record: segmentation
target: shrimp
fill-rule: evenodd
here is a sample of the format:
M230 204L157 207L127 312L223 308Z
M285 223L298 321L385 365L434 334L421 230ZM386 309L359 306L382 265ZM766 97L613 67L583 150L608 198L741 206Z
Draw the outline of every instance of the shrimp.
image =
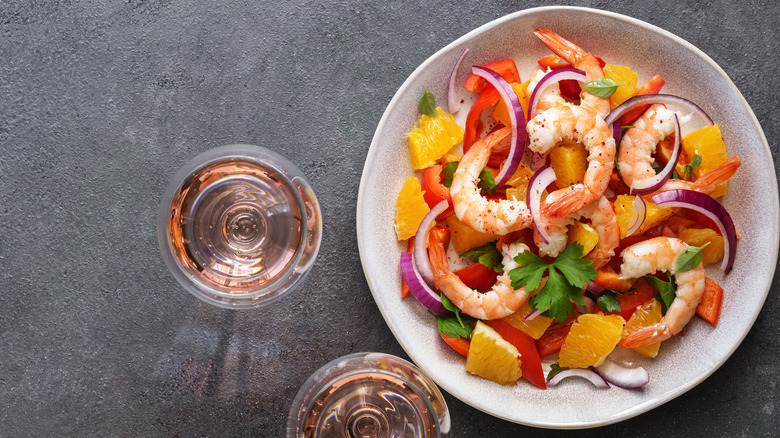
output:
M619 245L620 233L613 207L607 198L603 196L598 200L593 202L582 209L566 218L558 219L542 217L542 224L550 236L549 242L545 245L538 234L534 233L534 239L539 249L540 254L555 257L565 248L567 241L567 228L574 220L584 217L591 220L591 225L598 234L598 242L595 248L585 256L593 262L593 267L597 269L605 265L614 254L614 249ZM556 193L548 195L548 199Z
M659 142L674 132L674 112L659 104L653 104L634 123L635 127L627 130L621 141L618 156L618 170L625 183L631 188L634 181L653 177L656 173L652 165L654 161L653 155ZM733 157L720 165L703 175L694 182L675 179L668 180L658 191L677 189L693 190L706 194L712 193L718 185L726 181L734 175L741 164L739 157ZM678 116L681 125L690 120L690 115L682 117Z
M515 256L529 249L525 244L518 242L509 244L499 243L500 249L503 255L503 274L499 276L489 292L482 293L469 287L454 273L449 270L446 252L443 243L439 242L429 247L429 252L434 278L434 284L448 299L464 313L473 317L484 320L503 318L517 311L528 299L529 295L525 292L525 288L515 289L511 286L511 282L508 272L519 265L513 260Z
M555 82L544 89L538 99L534 114L529 115L529 118L550 108L567 104L566 100L562 97L559 85ZM527 96L531 96L541 79L548 73L542 70L538 70L532 76L526 92Z
M504 127L489 134L484 138L474 143L464 156L460 160L451 185L450 192L455 214L460 221L479 232L502 235L529 227L532 222L531 214L525 202L509 200L488 200L481 195L478 185L480 174L487 162L493 147L511 135L511 127Z
M599 79L604 77L604 73L599 61L595 56L550 30L537 29L533 32L541 41L557 55L566 61L570 63L576 68L584 71L588 82ZM594 111L603 119L612 110L609 98L600 98L589 93L583 88L580 105L588 108Z
M621 139L618 155L618 171L626 184L631 187L634 180L641 180L653 177L656 173L653 167L654 158L652 157L659 142L671 134L675 132L674 111L667 109L664 105L653 104L634 122L634 127L627 130ZM690 116L682 117L678 115L681 126L689 120Z
M560 197L554 197L555 201L546 205L541 214L551 217L560 218L568 216L586 205L599 199L607 188L614 165L616 148L611 129L602 118L594 112L582 106L563 105L548 109L535 117L528 123L529 142L528 146L532 151L545 155L560 141L569 140L581 142L588 152L588 164L583 183L558 189L563 192Z
M691 319L702 297L705 285L705 271L702 263L688 271L675 273L678 255L689 245L678 239L667 237L657 237L635 244L625 249L622 254L621 277L626 278L635 278L661 271L665 271L675 275L675 279L677 286L676 297L659 323L649 325L631 333L622 339L618 345L623 348L631 348L653 344L663 341L680 332Z

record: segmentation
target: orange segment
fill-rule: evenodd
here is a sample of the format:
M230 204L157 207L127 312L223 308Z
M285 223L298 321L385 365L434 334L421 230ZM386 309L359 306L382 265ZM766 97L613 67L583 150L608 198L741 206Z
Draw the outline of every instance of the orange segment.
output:
M567 246L575 242L577 242L583 246L583 255L586 255L594 249L599 240L597 231L590 225L577 221L568 228Z
M445 221L451 233L451 242L456 252L460 254L468 250L485 244L497 240L499 236L491 234L483 233L474 230L470 227L463 223L454 214L447 217Z
M507 182L508 187L506 190L506 195L509 200L519 200L525 202L527 199L527 188L530 180L534 173L525 164L520 163L517 169Z
M588 163L587 162L587 152L584 146L580 143L568 140L559 143L550 150L550 164L555 172L557 178L555 184L560 188L567 187L573 184L583 182Z
M532 311L527 303L524 303L523 306L514 313L502 319L515 328L525 333L535 339L539 339L553 322L553 319L542 316L537 316L530 320L525 320L526 316Z
M724 254L724 238L714 230L707 228L700 229L679 227L678 236L679 238L689 245L700 247L708 244L702 251L704 265L711 264L721 260Z
M636 309L626 324L623 330L623 337L643 327L651 325L660 322L662 318L662 311L660 303L656 299L652 299ZM657 356L661 343L657 343L651 345L633 348L635 351L646 357L653 358Z
M696 154L702 157L702 161L699 167L694 170L694 174L697 178L712 170L722 164L727 160L726 149L721 133L720 129L717 124L710 126L706 126L691 132L684 136L682 140L682 145L688 157L692 157ZM711 196L716 198L725 194L728 185L725 182L718 186Z
M410 159L413 169L422 169L432 165L453 147L463 141L464 130L454 120L453 116L444 112L441 108L437 108L437 117L432 117L423 114L414 128L408 135L410 150Z
M614 94L610 98L612 110L628 99L636 94L636 89L638 81L638 75L629 68L624 66L607 64L603 68L605 76L610 78L619 84L626 84L618 87Z
M674 208L662 208L646 198L646 216L645 220L635 235L640 235L647 230L660 224L676 213L680 209ZM631 195L620 195L615 198L614 206L616 218L620 231L620 238L622 239L626 237L633 207L635 196Z
M514 384L522 376L521 361L521 356L516 347L504 339L493 329L481 321L478 321L473 332L466 362L466 370L471 373L497 383L504 385Z
M576 322L572 325L571 329L559 354L559 363L561 367L576 368L585 368L602 364L607 355L615 348L621 337L625 320L619 315L584 314L579 316Z
M399 240L405 240L410 238L415 235L418 228L423 219L430 209L424 199L419 181L416 177L410 176L405 182L396 200L395 229Z

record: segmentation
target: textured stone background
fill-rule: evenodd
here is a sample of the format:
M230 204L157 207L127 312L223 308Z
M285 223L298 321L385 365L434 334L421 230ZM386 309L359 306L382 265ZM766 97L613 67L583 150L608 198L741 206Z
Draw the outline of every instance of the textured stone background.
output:
M363 163L377 122L398 87L420 62L465 32L505 14L549 2L474 1L287 2L140 0L114 1L0 0L0 293L0 436L281 436L291 400L306 377L325 362L351 352L374 350L404 356L375 306L361 271L355 235L356 196ZM234 312L206 306L182 291L160 259L155 234L157 205L168 179L181 164L210 147L239 142L261 144L280 152L305 170L322 204L326 230L318 263L302 288L266 310ZM780 281L776 276L767 303L744 343L712 377L682 396L642 416L611 426L576 433L580 436L770 436L780 430L778 406ZM678 35L705 51L728 73L752 107L764 129L774 155L778 156L777 63L780 8L774 0L647 2L580 1L571 4L607 9L650 22ZM495 419L447 395L456 437L575 435L529 428Z

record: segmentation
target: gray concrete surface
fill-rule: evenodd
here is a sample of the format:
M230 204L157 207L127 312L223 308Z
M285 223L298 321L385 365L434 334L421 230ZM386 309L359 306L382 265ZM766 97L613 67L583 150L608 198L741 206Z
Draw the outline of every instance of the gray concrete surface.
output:
M395 91L415 67L440 48L471 29L513 11L550 2L467 1L290 2L141 0L113 1L4 0L0 2L0 302L0 436L147 436L281 436L290 402L306 376L330 359L355 351L376 350L404 356L374 304L361 270L355 235L356 196L362 167L376 124ZM160 259L155 234L157 204L170 177L185 161L210 147L239 142L260 144L280 152L305 170L322 203L325 228L321 257L302 288L272 307L259 311L231 312L202 304L181 290ZM493 418L447 395L453 419L453 436L771 436L779 431L780 281L776 275L767 303L743 344L711 378L684 395L640 417L598 429L573 432L536 430ZM676 34L704 50L730 75L762 123L774 156L778 157L778 65L780 9L774 0L648 2L581 1L574 4L612 10L650 22Z

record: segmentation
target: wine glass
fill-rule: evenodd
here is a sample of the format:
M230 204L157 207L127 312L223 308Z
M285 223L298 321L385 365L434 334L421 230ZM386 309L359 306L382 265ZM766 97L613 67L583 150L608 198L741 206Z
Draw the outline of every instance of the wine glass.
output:
M158 240L163 259L179 283L188 291L203 301L223 308L245 308L262 306L282 296L304 277L315 261L320 245L322 230L321 215L317 199L300 169L280 155L263 147L238 144L215 148L195 157L177 172L166 189L158 211Z
M382 353L365 352L348 355L329 362L309 377L300 389L291 406L287 424L287 438L332 438L339 437L362 438L397 437L447 437L450 429L450 418L446 403L436 385L414 365L398 357Z

